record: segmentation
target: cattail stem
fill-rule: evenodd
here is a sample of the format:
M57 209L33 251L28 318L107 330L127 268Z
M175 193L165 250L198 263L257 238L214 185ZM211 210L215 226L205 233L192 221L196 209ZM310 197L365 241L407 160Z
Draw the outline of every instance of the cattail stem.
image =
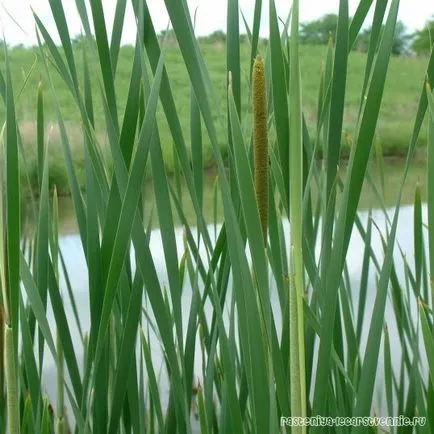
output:
M64 412L64 360L63 349L59 333L57 333L56 345L58 361L57 359L57 416L58 420L57 423L58 427L63 426ZM59 433L63 433L63 431L56 431Z
M64 356L63 347L60 336L59 330L57 330L56 344L57 356L57 412L56 431L58 434L62 434L65 432L64 395L65 395L64 388ZM53 240L54 240L52 248L53 262L54 273L58 284L59 284L59 261L58 253L59 255L58 236L58 223L59 219L58 212L58 199L56 186L54 186L53 201Z
M19 421L18 394L17 379L13 340L13 335L12 328L6 324L4 333L5 351L5 368L6 380L7 402L7 412L8 434L19 434Z
M65 425L65 421L63 417L62 418L58 418L56 424L56 433L59 434L65 434L66 432Z
M295 280L295 266L294 249L292 246L291 251L291 255L290 294L289 305L290 313L289 317L290 323L290 358L291 366L290 373L291 397L300 397L301 394L299 346L298 319L297 290ZM301 403L301 399L291 399L291 415L298 416L302 414Z
M253 70L253 80L252 84L253 90L254 143L255 182L256 197L264 240L265 244L267 239L268 215L268 143L267 124L266 93L264 67L264 63L262 57L258 55L255 60Z
M109 324L110 330L109 343L111 356L113 363L110 363L109 373L108 394L109 403L111 404L113 401L115 382L116 373L114 368L117 363L116 355L117 357L116 348L116 326L115 319L114 315L111 315Z
M291 416L296 417L306 417L307 413L305 358L305 344L303 306L304 292L304 269L302 245L303 223L303 139L300 65L299 64L299 1L294 0L292 12L291 35L290 110L290 158L289 165L290 177L289 181L290 189L290 209L291 269L293 278L290 287L290 306L291 384ZM305 426L293 428L293 434L306 434Z
M0 391L1 399L3 398L4 388L4 328L5 324L4 309L2 305L0 305Z

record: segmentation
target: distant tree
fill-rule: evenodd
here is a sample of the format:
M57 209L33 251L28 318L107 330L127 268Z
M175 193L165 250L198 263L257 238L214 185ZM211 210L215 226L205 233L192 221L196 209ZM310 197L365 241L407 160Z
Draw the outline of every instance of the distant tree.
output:
M371 28L367 29L365 29L360 32L353 47L354 50L362 52L367 52L369 48L369 45L371 37Z
M160 40L164 39L169 42L176 42L177 40L175 32L173 29L168 29L170 30L162 30L160 33Z
M406 27L402 21L398 21L396 25L395 36L392 48L392 54L397 55L402 55L408 53L410 46L410 42L412 38L412 35L408 34ZM370 38L371 40L372 27L363 30L359 35L355 44L355 50L363 52L367 52L369 48ZM383 31L384 27L383 25L381 32Z
M79 47L84 45L89 40L88 36L82 33L77 35L71 40L73 47ZM90 36L91 40L95 41L95 39L94 35L92 35Z
M327 14L316 20L301 24L300 37L300 41L305 44L327 44L329 39L330 34L333 38L336 36L336 32L338 20L338 16L334 14Z
M408 53L410 46L411 38L412 40L412 35L408 34L407 28L402 21L398 21L396 25L395 33L395 37L392 49L392 53L396 55L400 55Z
M411 47L414 52L418 54L425 54L430 52L433 44L434 32L434 15L426 24L423 29L416 31L414 35Z
M301 25L300 38L301 42L306 44L323 45L327 44L330 36L330 34L334 40L336 38L336 34L338 22L338 16L334 14L327 14L318 19ZM395 37L392 49L392 53L395 55L402 55L409 51L411 37L413 36L408 34L406 26L399 20L396 25ZM355 44L355 49L359 51L365 52L368 50L372 29L370 28L361 31ZM434 19L433 21L433 31L434 29Z
M85 42L86 38L86 36L82 33L80 34L79 34L73 38L72 39L71 41L73 46L77 46L83 44Z
M225 43L226 41L226 35L223 31L219 30L217 30L210 34L207 38L210 42L218 42Z
M240 34L239 36L239 40L241 44L243 44L249 42L248 35L246 34Z

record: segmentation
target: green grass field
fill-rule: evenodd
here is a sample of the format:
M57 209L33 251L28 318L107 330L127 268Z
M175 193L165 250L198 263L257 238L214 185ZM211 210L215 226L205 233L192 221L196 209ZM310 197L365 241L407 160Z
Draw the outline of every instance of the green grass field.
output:
M396 57L391 59L377 131L385 155L405 155L426 69L427 59L422 57ZM49 87L39 60L38 48L15 47L9 51L16 95L22 90L17 105L17 111L31 185L36 185L36 126L35 121L37 88L40 78ZM215 118L219 142L223 156L227 156L226 100L226 47L220 43L201 42L201 47L212 85ZM302 93L304 113L311 135L314 137L320 73L324 63L327 48L323 46L301 46ZM365 54L355 52L350 55L347 78L346 107L344 120L343 155L347 154L352 142L366 60ZM190 97L190 84L185 66L176 43L169 43L166 59L166 64L178 111L185 134L189 131ZM49 140L50 184L56 184L60 194L68 194L68 182L65 174L52 92L45 90L45 115ZM83 174L84 160L79 112L58 74L54 71L52 77L63 116L66 122L80 181L84 179ZM132 46L123 46L120 51L119 62L115 80L119 113L121 120L127 98L134 52ZM89 62L94 94L95 114L100 145L105 149L106 139L103 129L104 113L100 95L101 80L98 62ZM242 112L251 114L248 90L250 46L243 44L241 48L242 96ZM172 140L163 113L159 109L159 123L165 163L169 172L174 171ZM204 168L213 166L214 162L209 141L204 129ZM76 48L77 71L83 71L81 50L78 44ZM426 146L426 128L419 139L419 146ZM250 130L250 119L243 119L247 134ZM266 47L262 46L261 51L265 53ZM22 173L23 183L27 182Z

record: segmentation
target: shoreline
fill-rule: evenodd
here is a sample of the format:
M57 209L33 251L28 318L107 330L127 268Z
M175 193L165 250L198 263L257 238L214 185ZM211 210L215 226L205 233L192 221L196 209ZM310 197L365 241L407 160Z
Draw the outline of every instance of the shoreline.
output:
M50 193L54 191L54 186L56 186L58 198L71 198L70 190L64 187L68 184L66 169L58 167L57 163L52 168L53 164L51 161L49 166L50 180ZM30 167L27 171L21 170L21 196L24 201L32 197L29 193L29 181L32 189L33 197L38 200L38 192L39 188L37 178L37 165ZM383 159L385 166L394 167L404 164L407 154L403 152L395 152L388 154L384 154ZM413 164L422 165L426 163L427 151L427 147L417 147L413 159ZM213 180L216 176L218 172L216 163L212 162L205 165L203 169L204 178L208 178L208 180ZM86 193L84 171L80 162L75 161L76 172L78 180L82 193ZM340 160L341 168L345 168L349 160L349 153L343 152ZM175 180L176 172L173 168L166 166L166 174L170 180ZM147 170L145 176L143 186L152 185L152 174ZM322 157L318 157L317 162L319 166L323 161ZM375 166L375 157L371 156L371 160Z

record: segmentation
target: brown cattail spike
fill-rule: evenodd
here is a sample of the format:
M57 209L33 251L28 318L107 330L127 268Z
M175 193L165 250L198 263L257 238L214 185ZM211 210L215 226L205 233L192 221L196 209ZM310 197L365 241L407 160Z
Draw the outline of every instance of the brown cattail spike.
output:
M258 206L264 240L265 244L267 240L268 214L268 147L267 124L266 97L266 93L264 67L264 63L262 58L259 54L255 60L253 70L253 80L252 84L253 90L253 99L254 135L254 152L255 174L255 184L256 198Z

